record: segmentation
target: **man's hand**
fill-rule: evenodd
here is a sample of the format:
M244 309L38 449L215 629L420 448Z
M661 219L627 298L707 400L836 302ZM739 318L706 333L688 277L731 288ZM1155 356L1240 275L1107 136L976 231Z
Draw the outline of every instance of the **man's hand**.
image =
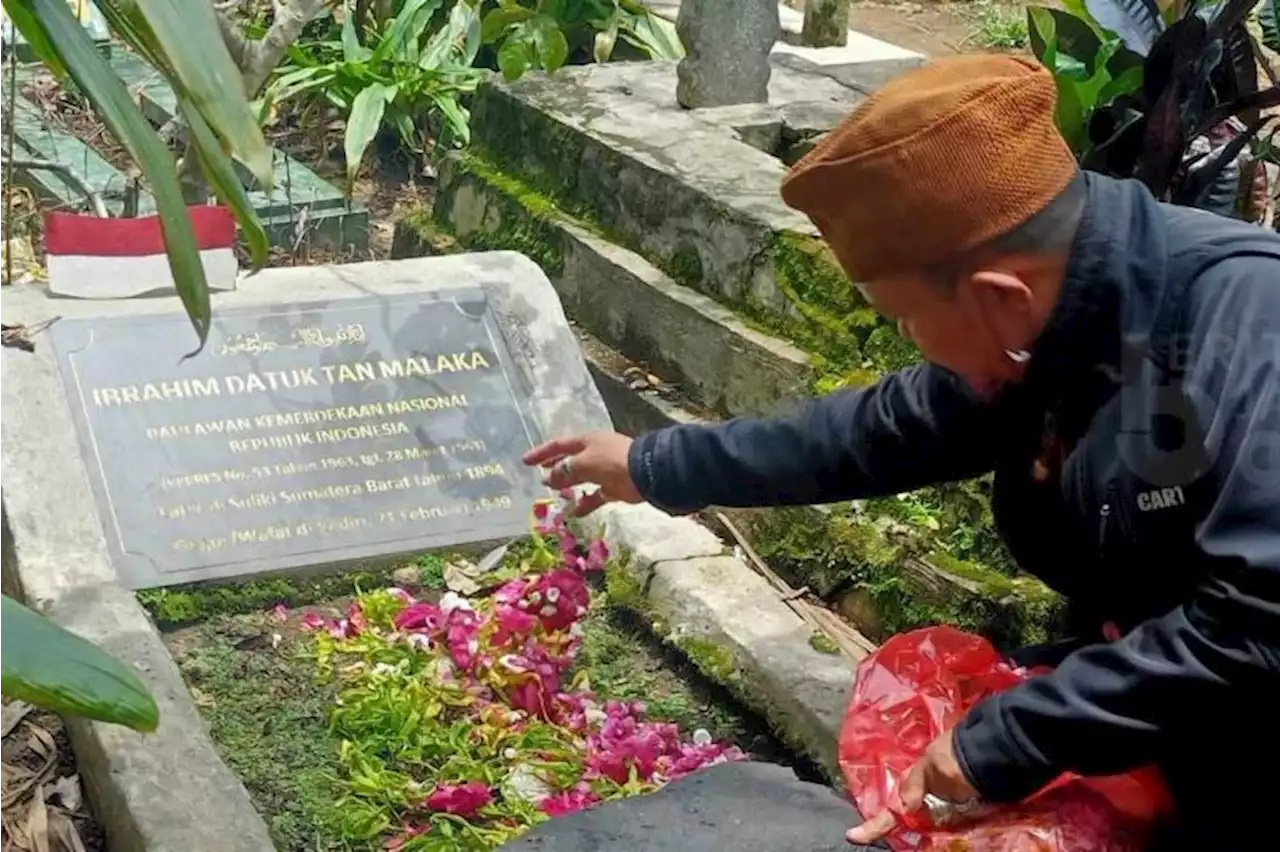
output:
M597 432L582 436L556 439L531 449L521 458L526 465L543 467L548 470L543 482L550 488L558 490L584 484L594 484L600 486L598 490L579 499L573 507L573 516L584 516L607 502L616 501L631 503L643 502L643 498L630 477L628 459L632 438L613 432Z
M966 803L978 798L978 792L966 779L955 755L951 731L947 731L930 745L923 756L909 772L901 784L900 795L906 813L913 813L923 808L925 795L930 794L948 802ZM864 815L866 822L847 831L846 838L851 844L872 844L894 829L897 823L896 814L886 810L874 815Z

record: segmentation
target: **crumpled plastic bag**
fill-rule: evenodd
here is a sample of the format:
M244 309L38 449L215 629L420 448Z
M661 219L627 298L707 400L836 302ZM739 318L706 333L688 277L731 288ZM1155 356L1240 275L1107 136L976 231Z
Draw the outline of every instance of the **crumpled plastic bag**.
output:
M843 721L839 745L839 761L847 786L866 819L887 808L899 815L899 826L886 839L893 850L935 852L1140 852L1154 823L1171 811L1171 802L1158 771L1150 767L1115 776L1084 778L1067 772L1021 803L991 808L972 821L934 828L926 815L903 815L899 784L932 741L956 725L971 706L989 695L1011 687L1039 673L1014 667L983 638L943 625L894 636L859 664L857 683Z

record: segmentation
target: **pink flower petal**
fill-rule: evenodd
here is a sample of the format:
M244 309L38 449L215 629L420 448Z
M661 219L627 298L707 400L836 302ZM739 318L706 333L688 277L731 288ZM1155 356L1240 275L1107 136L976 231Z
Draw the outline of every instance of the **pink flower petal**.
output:
M306 613L301 620L301 628L308 631L318 630L324 627L325 623L324 619L320 615L313 613Z
M438 785L426 799L425 804L428 809L452 814L466 818L472 816L479 810L492 802L492 794L486 785L478 781L473 781L458 785Z
M284 604L281 603L276 605L271 611L272 618L277 621L285 621L288 616L288 611Z

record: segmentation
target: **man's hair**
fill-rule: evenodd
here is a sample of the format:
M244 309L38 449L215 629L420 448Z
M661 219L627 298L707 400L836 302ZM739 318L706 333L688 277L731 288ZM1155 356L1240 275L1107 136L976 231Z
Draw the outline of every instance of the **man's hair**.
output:
M1070 250L1083 214L1086 193L1083 175L1077 174L1060 193L1041 210L1013 229L961 255L931 267L927 272L929 278L944 287L954 287L959 280L982 264L1001 257L1051 255L1064 254Z

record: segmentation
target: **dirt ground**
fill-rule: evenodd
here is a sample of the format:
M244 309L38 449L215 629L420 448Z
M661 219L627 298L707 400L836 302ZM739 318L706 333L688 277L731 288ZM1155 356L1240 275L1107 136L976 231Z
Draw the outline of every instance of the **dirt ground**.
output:
M877 0L852 0L849 15L851 29L932 57L940 57L968 52L1022 50L1025 45L1025 3L1001 0ZM786 0L792 7L803 10L805 0ZM1041 0L1046 5L1053 5L1054 0Z

